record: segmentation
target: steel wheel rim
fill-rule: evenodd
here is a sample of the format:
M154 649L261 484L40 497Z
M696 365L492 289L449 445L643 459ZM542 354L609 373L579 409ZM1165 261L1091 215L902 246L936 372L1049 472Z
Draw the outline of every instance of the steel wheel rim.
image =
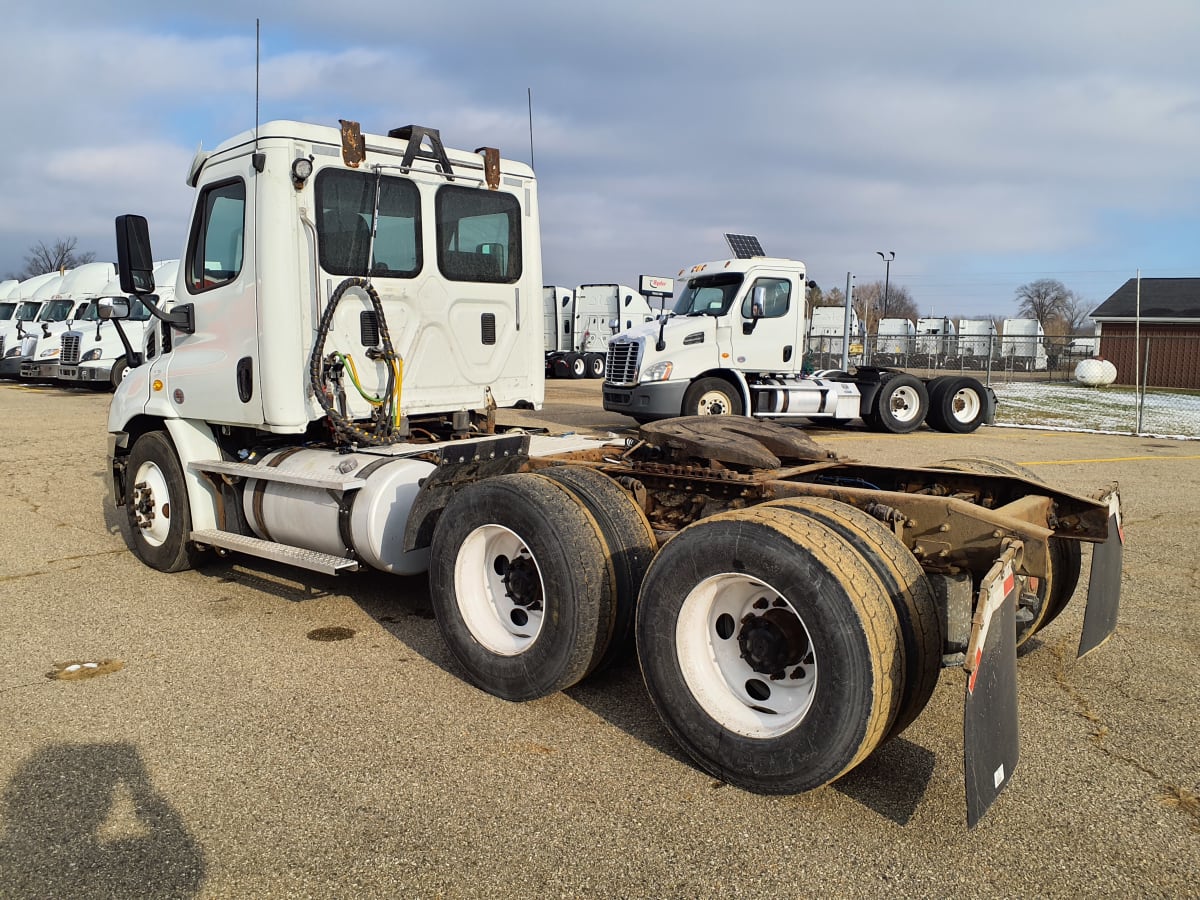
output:
M919 395L914 387L906 385L898 388L893 392L889 401L889 408L893 417L897 422L906 423L913 421L919 414L921 404Z
M710 390L702 394L697 402L697 415L729 415L731 411L729 397L720 390Z
M807 627L786 598L763 581L740 573L725 573L705 578L690 591L682 604L676 625L676 653L681 672L693 698L712 719L728 730L747 737L762 739L777 737L796 727L806 717L815 695L818 668ZM755 640L748 632L751 622L762 622L767 614L775 615L777 621L784 621L794 637L802 636L805 647L801 661L785 664L782 679L754 667L743 653L749 641ZM798 652L800 647L794 639L792 649Z
M491 652L503 656L515 656L527 650L536 640L544 622L544 584L539 566L525 542L514 532L500 525L489 524L478 527L465 538L458 552L454 575L455 594L459 611L466 626L476 640ZM535 608L529 602L535 595L540 602ZM514 582L514 573L520 583Z
M134 479L134 514L139 532L146 543L154 547L162 546L168 538L170 529L171 499L165 475L155 463L146 461L139 466Z
M952 414L957 421L967 423L974 421L980 414L982 406L978 393L970 388L962 388L954 394L951 404Z

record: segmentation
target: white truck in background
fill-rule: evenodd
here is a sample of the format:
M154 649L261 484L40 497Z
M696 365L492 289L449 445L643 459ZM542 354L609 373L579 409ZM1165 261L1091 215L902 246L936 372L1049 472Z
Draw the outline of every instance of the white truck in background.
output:
M115 265L107 262L91 262L79 266L65 274L53 301L68 300L72 302L71 311L65 319L46 323L39 334L30 335L26 338L19 372L22 378L30 380L55 380L58 376L62 337L75 320L86 314L93 301L116 275Z
M838 426L858 418L873 429L897 433L911 432L925 422L937 430L966 434L995 419L995 394L976 379L954 375L925 380L893 369L859 366L851 372L818 372L819 378L803 375L807 318L805 312L806 268L800 261L762 256L756 238L730 235L726 238L739 257L704 263L680 270L679 278L685 281L671 316L627 330L611 339L602 398L605 410L626 414L641 423L678 416L709 415L744 415L763 420L823 423ZM751 250L742 249L752 239Z
M959 319L958 324L958 362L961 368L983 370L988 368L991 360L998 350L997 331L993 319Z
M618 284L583 284L573 289L555 286L544 286L543 293L546 320L545 373L549 377L598 378L603 376L609 338L618 331L656 318L644 295L635 288Z
M820 359L820 364L814 363L814 368L821 369L836 368L840 363L844 350L845 316L845 308L841 306L821 306L812 308L808 322L806 342L809 357ZM857 313L851 310L849 355L861 357L862 331Z
M955 327L953 321L947 317L931 317L917 318L913 357L910 360L910 365L928 368L942 368L951 360L956 358L958 353Z
M146 353L145 343L152 321L149 309L135 298L131 298L128 318L123 321L123 329L119 331L114 324L99 317L98 304L90 304L87 309L61 337L61 351L56 376L59 382L114 390L127 373L131 354L139 361ZM179 260L169 260L155 265L154 273L160 301L165 303L171 301L178 272ZM121 296L120 278L115 277L101 289L99 297Z
M904 317L886 317L879 320L875 342L874 352L870 361L876 365L904 366L914 351L916 326L912 320Z
M6 332L3 356L0 360L0 377L11 378L19 377L22 365L36 349L38 338L51 335L51 324L65 322L76 311L76 304L71 298L60 296L62 283L70 273L69 269L66 274L48 273L49 277L38 276L37 286L31 290L28 300L18 308L15 326ZM34 318L26 318L32 311Z
M1009 463L959 459L930 467L865 465L837 458L795 430L767 422L713 418L656 422L628 441L534 435L496 425L496 408L542 405L544 386L537 318L541 271L537 184L532 169L485 147L472 153L445 147L436 129L411 126L373 135L344 120L338 129L274 120L196 155L187 180L197 193L172 300L157 296L147 222L137 215L117 218L117 243L122 292L145 304L157 321L144 358L116 388L109 409L109 484L130 548L145 564L167 573L193 567L213 553L259 557L331 575L368 567L401 574L429 573L429 599L441 635L471 683L505 700L530 700L570 687L636 647L649 695L669 731L701 768L730 783L763 793L797 793L835 780L912 722L932 695L943 664L964 668L966 819L973 825L1010 780L1017 756L1016 645L1063 611L1080 574L1080 542L1096 544L1081 653L1112 633L1119 600L1121 558L1116 490L1098 500L1048 488ZM773 324L797 350L804 326L782 318L758 278L803 292L803 265L792 261L741 261L719 274L696 271L684 293L688 311L658 325L662 346L716 345L738 285L746 280L744 333L763 340L736 352L780 359L767 338ZM101 315L119 322L130 314L130 299L100 299ZM852 378L829 390L842 402L858 390Z
M11 289L5 302L0 307L0 361L7 356L15 342L19 342L28 324L34 322L45 304L44 300L33 298L47 282L60 282L63 274L56 271L32 277L20 282Z
M1003 320L1000 353L1001 361L1005 368L1015 371L1046 371L1048 364L1048 358L1044 342L1045 338L1043 326L1035 318L1012 318Z

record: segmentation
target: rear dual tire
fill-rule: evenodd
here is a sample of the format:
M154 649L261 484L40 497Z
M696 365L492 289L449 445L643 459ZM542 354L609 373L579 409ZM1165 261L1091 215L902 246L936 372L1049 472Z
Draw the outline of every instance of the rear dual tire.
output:
M430 567L430 591L435 617L444 640L473 683L494 696L516 701L536 699L568 688L596 670L612 664L628 651L638 590L654 549L653 532L633 500L612 481L588 469L547 469L546 474L518 473L471 483L456 493L440 516L433 536Z
M904 648L894 609L882 584L852 546L824 524L790 510L762 506L713 516L687 528L659 550L643 585L636 626L638 652L649 694L669 731L702 769L725 781L759 793L798 793L829 783L859 763L882 741L897 718L903 676Z

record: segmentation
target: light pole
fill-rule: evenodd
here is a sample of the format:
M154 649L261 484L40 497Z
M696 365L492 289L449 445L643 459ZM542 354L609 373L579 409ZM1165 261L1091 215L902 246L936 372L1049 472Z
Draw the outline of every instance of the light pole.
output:
M889 255L885 255L884 251L876 251L877 253L885 263L885 284L882 305L882 313L888 312L888 293L890 277L890 264L896 257L895 251L889 251ZM863 324L867 334L869 334L869 309L867 312L867 322Z

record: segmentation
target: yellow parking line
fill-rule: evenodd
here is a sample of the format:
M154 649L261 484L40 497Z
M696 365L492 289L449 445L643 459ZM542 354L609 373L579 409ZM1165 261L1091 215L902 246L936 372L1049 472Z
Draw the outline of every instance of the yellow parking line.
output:
M1200 455L1189 455L1185 456L1141 456L1063 460L1037 461L1025 461L1020 464L1028 466L1099 463L1152 460L1159 461L1191 460L1200 459Z

